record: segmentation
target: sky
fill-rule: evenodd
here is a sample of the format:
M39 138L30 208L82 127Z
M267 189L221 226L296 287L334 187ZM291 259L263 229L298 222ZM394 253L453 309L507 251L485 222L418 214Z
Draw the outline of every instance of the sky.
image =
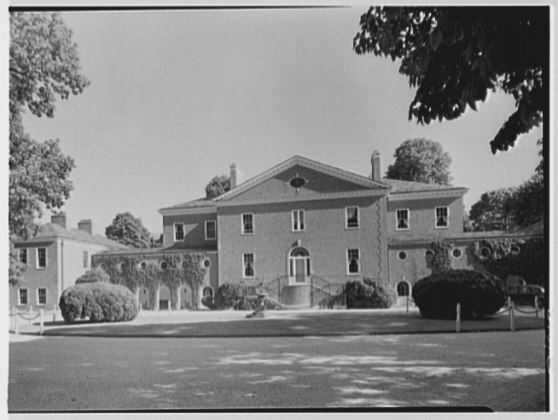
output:
M117 213L129 211L155 235L162 233L162 217L156 210L205 196L205 186L214 175L228 174L231 163L236 163L244 181L297 154L366 176L370 175L370 156L375 149L381 153L382 175L393 162L395 149L408 138L426 138L440 142L451 157L452 185L470 188L463 201L468 208L486 191L520 184L530 177L539 161L537 139L542 138L542 126L523 136L513 149L493 155L488 144L514 109L514 98L495 92L478 108L453 121L434 122L425 127L408 120L408 106L415 95L406 78L398 73L399 63L371 55L359 56L353 52L352 41L366 7L326 9L98 12L65 12L62 17L72 30L82 64L82 73L92 82L83 93L66 101L58 100L54 118L38 118L27 112L23 118L25 129L37 140L59 138L63 152L75 159L76 167L71 173L74 189L63 208L74 228L80 219L92 219L94 232L102 235ZM48 210L41 222L51 220Z

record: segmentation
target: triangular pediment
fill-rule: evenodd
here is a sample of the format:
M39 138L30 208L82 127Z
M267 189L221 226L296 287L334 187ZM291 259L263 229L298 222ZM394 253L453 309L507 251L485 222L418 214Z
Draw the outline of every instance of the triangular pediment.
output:
M251 179L225 194L219 197L216 201L222 202L229 201L244 201L261 200L315 198L321 196L362 194L387 191L390 187L383 183L372 180L366 177L336 168L322 163L298 156L296 156Z

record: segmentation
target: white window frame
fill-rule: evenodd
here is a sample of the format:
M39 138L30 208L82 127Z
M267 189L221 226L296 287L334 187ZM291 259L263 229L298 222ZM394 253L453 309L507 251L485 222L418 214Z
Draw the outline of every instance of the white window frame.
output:
M242 256L242 278L256 278L255 263L256 258L255 253L243 253ZM246 265L245 258L248 254L252 256L252 268L253 274L250 276L246 275L246 270L247 266Z
M400 208L395 210L395 230L398 231L404 231L409 230L410 226L410 210L407 208ZM401 211L406 211L407 215L406 220L407 227L403 228L399 228L399 222L400 218L398 213Z
M346 252L346 269L347 275L360 275L361 271L361 256L360 249L358 248L348 248ZM358 271L356 272L351 272L350 269L351 260L350 255L350 251L354 251L356 250L358 254L357 262L358 266Z
M25 288L19 288L17 292L17 305L20 306L25 306L29 304L29 289ZM26 295L26 301L28 302L22 303L21 300L21 291L25 291Z
M440 207L435 207L435 213L434 211L435 221L435 228L438 229L445 229L449 228L450 222L450 210L448 206L438 206ZM439 226L438 223L438 209L446 209L447 214L446 217L446 225L444 226Z
M456 247L454 248L453 248L451 252L452 258L458 260L462 258L463 256L463 250L460 248ZM455 251L459 251L460 254L457 258L454 254Z
M36 305L39 306L46 306L47 302L47 289L45 288L37 288L36 299ZM45 294L45 298L44 303L41 303L40 300L40 295L39 291L42 290L44 290Z
M182 242L185 240L185 236L184 223L174 223L173 226L173 241L176 242ZM182 237L181 239L177 239L177 226L182 226Z
M27 248L19 248L18 259L18 261L22 264L27 265L29 260L28 258L29 254ZM22 252L25 256L25 262L21 261Z
M35 268L38 269L43 270L41 269L46 269L47 265L47 248L45 247L39 247L37 248L36 249L36 261ZM40 250L44 250L44 266L41 266L40 263L39 252Z
M216 220L206 220L205 223L205 240L216 240L217 238L217 224ZM208 234L208 225L212 223L214 226L214 235L213 237L209 237Z
M241 233L244 235L253 235L255 230L255 226L254 219L255 221L254 213L242 213L241 216ZM244 219L245 216L250 216L251 218L251 231L249 231L245 230L245 226Z
M301 232L305 231L305 211L302 209L296 209L291 211L291 231L294 232ZM302 219L302 224L301 222Z
M349 206L345 207L345 228L348 229L359 229L360 227L360 210L359 206ZM357 225L355 226L349 226L349 215L348 213L349 209L356 209L357 211L356 217L357 219Z

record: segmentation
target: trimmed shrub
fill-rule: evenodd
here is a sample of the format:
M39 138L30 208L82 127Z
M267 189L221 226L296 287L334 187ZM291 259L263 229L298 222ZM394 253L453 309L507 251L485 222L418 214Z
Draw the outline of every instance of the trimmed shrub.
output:
M239 284L222 283L217 290L214 298L208 297L202 298L202 304L207 307L213 310L223 310L227 309L242 310L255 310L257 305L258 300L257 296L248 296L246 293L246 286ZM281 309L281 304L267 297L264 300L264 309L269 310Z
M461 315L462 319L482 318L496 313L505 303L505 291L502 281L494 277L490 278L481 273L469 270L450 270L444 272L436 273L420 280L413 286L412 296L423 317L439 319L455 319L457 302L461 304Z
M108 322L129 321L135 318L138 312L135 296L130 290L123 286L106 283L95 282L97 283L82 283L68 288L62 293L59 303L62 315L66 323L72 322L79 318L89 318L90 322Z
M389 308L397 301L397 293L392 285L375 280L364 278L363 281L357 280L347 282L345 286L345 292L347 304L347 308Z
M76 280L75 284L92 283L98 282L109 283L110 281L110 277L103 269L98 267L91 268L93 269L87 271Z

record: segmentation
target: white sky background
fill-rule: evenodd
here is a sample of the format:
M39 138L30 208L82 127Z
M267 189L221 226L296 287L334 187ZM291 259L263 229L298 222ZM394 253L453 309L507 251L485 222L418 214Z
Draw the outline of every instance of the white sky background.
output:
M204 187L215 174L228 174L230 163L235 162L246 180L297 154L364 175L370 175L370 155L375 148L381 152L382 175L393 161L394 150L408 138L423 137L439 141L452 158L453 185L471 188L464 201L469 208L484 192L506 186L516 186L531 176L539 161L537 139L542 137L542 127L532 131L507 152L492 155L489 142L514 109L513 97L493 93L487 102L459 119L422 126L408 119L408 107L414 95L407 78L398 73L399 63L372 55L358 56L352 50L352 39L359 29L359 18L368 7L331 9L98 12L66 12L62 16L75 35L83 72L92 83L82 94L65 101L58 100L54 118L38 118L27 112L24 118L24 127L35 139L60 138L63 152L75 159L76 167L70 175L75 188L63 209L75 227L80 219L93 218L94 232L102 234L117 213L131 211L154 234L162 232L162 218L157 209L205 196ZM48 211L42 221L50 221Z

